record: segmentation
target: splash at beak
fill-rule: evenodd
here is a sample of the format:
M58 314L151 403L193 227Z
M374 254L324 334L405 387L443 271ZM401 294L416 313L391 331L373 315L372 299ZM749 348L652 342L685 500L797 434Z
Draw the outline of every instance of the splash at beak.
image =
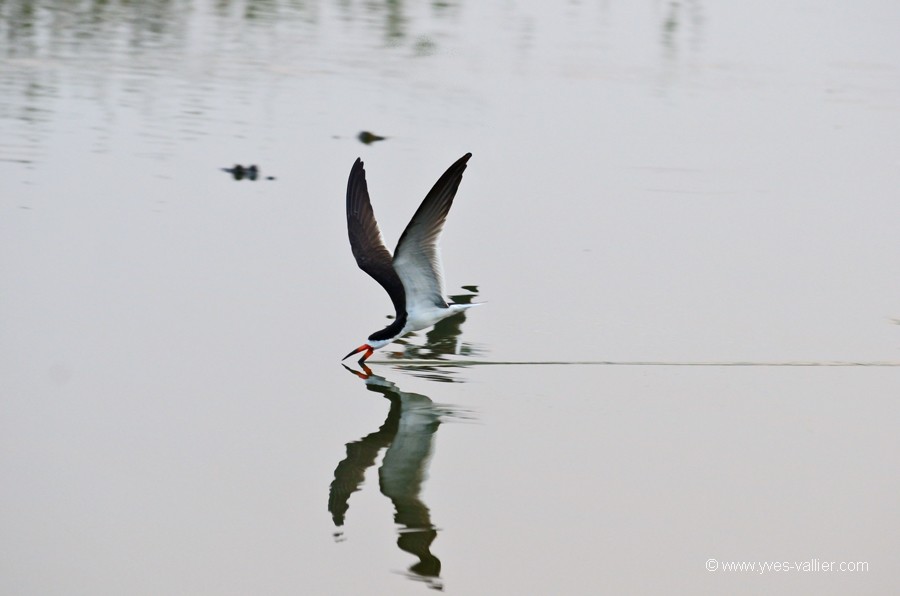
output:
M357 348L346 355L342 360L343 361L357 353L365 351L364 355L360 359L358 362L361 364L368 358L371 356L374 350L369 344L364 344Z

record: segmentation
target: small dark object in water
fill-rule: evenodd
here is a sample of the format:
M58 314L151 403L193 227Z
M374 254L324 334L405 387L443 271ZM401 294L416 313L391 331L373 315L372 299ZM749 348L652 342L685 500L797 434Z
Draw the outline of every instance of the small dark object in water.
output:
M358 135L358 140L367 145L378 141L385 140L387 137L380 136L375 134L368 131L361 131Z
M222 168L222 170L232 175L235 180L241 180L245 178L252 181L258 180L259 174L259 169L256 165L252 165L245 167L237 163L233 168ZM269 176L266 180L273 180L276 178Z

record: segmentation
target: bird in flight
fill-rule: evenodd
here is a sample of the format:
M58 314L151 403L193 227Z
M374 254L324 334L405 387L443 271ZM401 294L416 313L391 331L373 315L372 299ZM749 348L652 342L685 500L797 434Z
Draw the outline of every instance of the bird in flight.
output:
M370 335L364 343L345 356L344 360L363 351L359 363L363 363L373 352L410 332L427 328L444 319L478 304L450 304L444 299L443 274L437 243L471 153L467 153L447 169L426 196L403 232L392 256L385 246L373 212L368 192L363 161L356 159L349 176L346 201L348 232L352 252L359 267L381 285L390 297L396 312L393 322L385 328Z

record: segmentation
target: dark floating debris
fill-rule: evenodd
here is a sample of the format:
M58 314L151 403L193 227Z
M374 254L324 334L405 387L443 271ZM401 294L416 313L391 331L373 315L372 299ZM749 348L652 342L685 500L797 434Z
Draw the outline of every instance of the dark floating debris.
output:
M380 136L368 131L362 131L357 136L358 140L364 144L368 145L375 142L385 140L387 137Z
M235 180L240 180L247 179L253 181L259 180L259 168L255 165L244 166L237 163L233 168L222 168L222 171L226 172L232 175ZM275 176L267 176L264 180L275 180Z

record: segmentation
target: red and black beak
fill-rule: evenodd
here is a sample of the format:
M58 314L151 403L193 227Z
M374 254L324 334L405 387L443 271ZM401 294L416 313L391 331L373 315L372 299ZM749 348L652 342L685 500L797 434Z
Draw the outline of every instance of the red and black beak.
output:
M371 356L374 350L369 344L364 344L352 351L343 358L342 357L342 361L360 352L366 351L365 352L358 362L361 364L367 359Z

